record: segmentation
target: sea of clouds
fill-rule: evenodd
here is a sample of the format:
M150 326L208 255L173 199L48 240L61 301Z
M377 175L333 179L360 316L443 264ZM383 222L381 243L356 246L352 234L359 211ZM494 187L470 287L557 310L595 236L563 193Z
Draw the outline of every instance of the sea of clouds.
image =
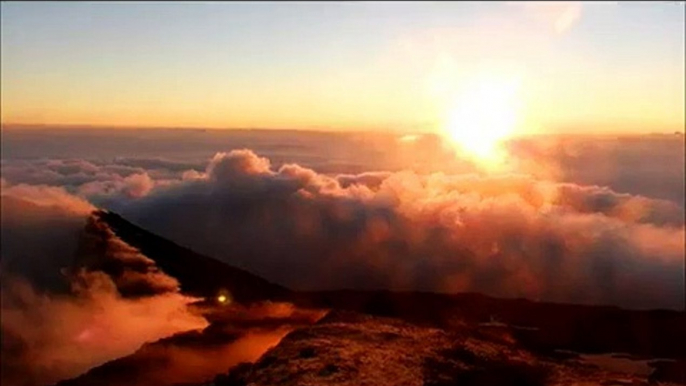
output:
M521 138L507 143L510 155L506 170L487 174L430 134L410 139L390 134L352 134L281 131L127 130L118 132L91 130L51 131L35 129L3 131L2 195L44 206L57 202L68 210L85 213L93 206L110 209L141 226L188 247L246 269L294 289L379 288L457 292L476 291L493 295L568 302L612 304L636 308L684 307L684 143L681 135ZM14 227L3 226L3 265L23 266L13 260L39 259L36 252L24 253L12 243Z

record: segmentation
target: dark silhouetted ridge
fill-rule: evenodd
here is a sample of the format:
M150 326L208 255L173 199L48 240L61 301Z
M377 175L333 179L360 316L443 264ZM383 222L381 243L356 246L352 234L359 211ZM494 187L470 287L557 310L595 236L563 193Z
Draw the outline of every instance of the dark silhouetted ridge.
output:
M231 266L213 258L202 255L143 229L135 225L113 212L99 210L94 212L93 216L98 220L106 223L117 236L130 245L140 250L144 255L153 260L162 271L178 280L181 286L181 291L189 295L205 297L214 297L221 291L228 291L234 300L245 303L261 300L269 300L280 299L291 293L288 289L270 282L244 270Z

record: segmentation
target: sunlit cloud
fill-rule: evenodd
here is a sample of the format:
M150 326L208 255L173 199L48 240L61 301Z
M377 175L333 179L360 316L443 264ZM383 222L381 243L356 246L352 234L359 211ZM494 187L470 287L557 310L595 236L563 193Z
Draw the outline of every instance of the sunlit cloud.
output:
M569 302L611 303L631 307L679 307L683 304L681 272L683 251L684 220L676 203L619 193L603 187L556 182L517 174L486 176L470 175L422 174L406 171L350 176L329 176L294 164L272 167L270 161L247 150L215 154L202 177L148 195L121 207L123 214L168 237L234 264L248 265L257 273L287 286L302 289L325 288L381 288L444 291L478 291L500 296L515 296ZM591 272L601 266L607 276L594 276ZM607 285L608 275L614 278L611 287ZM657 280L664 284L659 289L653 285ZM240 256L252 256L249 261L240 260Z

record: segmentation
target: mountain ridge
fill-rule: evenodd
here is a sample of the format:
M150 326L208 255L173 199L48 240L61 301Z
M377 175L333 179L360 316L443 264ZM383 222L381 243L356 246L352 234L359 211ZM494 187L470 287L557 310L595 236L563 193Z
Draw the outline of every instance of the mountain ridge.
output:
M130 222L114 212L102 210L93 211L93 216L96 220L104 221L114 233L128 244L138 249L146 256L155 262L159 268L167 274L177 279L181 285L181 292L192 296L209 297L214 297L221 293L228 292L236 300L240 302L250 302L269 299L275 300L286 297L291 291L279 285L270 282L245 270L229 265L218 260L195 252L190 249L148 231Z

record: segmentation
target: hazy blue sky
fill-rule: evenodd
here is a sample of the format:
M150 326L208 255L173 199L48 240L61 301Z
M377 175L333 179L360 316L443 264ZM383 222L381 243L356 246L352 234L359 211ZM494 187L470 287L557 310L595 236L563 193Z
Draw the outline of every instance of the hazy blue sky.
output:
M435 3L334 3L168 3L2 2L2 123L66 123L227 127L244 126L275 127L388 128L420 126L430 130L440 124L464 85L475 79L520 78L523 124L552 130L577 125L592 125L630 130L684 127L684 2L640 3Z

